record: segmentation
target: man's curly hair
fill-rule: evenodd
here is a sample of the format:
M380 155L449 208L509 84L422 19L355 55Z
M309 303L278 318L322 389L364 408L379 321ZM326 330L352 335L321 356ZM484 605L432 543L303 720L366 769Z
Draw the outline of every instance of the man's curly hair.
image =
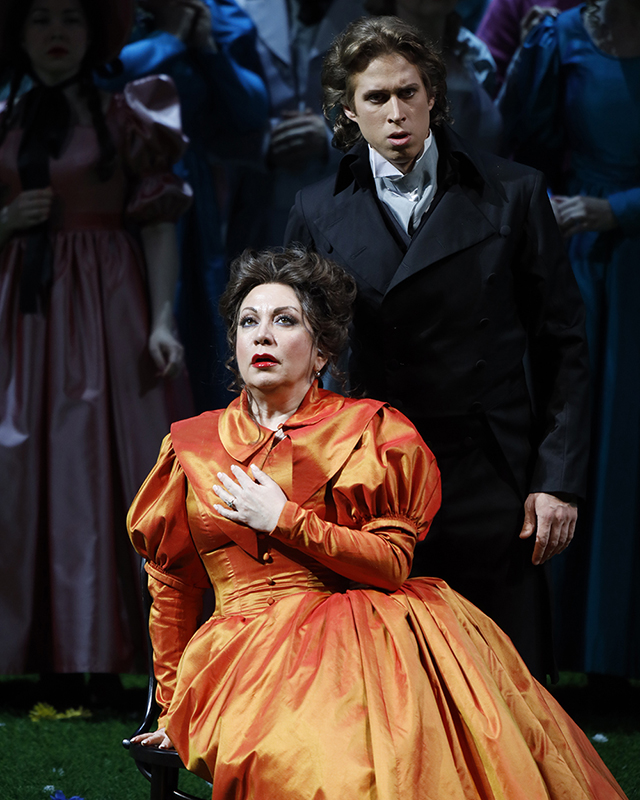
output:
M364 17L353 22L335 39L328 51L323 64L322 76L323 96L323 111L332 124L334 133L333 144L341 150L348 150L362 138L358 125L347 117L343 109L344 105L353 108L354 77L365 70L374 59L382 56L399 54L418 69L429 96L434 98L434 104L431 114L431 126L436 127L450 119L446 93L446 69L443 61L438 53L415 27L394 16Z

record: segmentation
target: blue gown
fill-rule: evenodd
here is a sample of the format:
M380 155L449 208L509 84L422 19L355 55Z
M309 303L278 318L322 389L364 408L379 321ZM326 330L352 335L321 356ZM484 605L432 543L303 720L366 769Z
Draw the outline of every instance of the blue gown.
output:
M126 46L119 56L125 69L121 76L104 84L113 90L138 77L159 73L169 74L176 84L181 102L183 128L191 144L175 171L193 187L194 203L179 225L181 268L176 300L176 315L197 412L226 406L234 396L226 388L233 378L224 365L227 353L226 330L218 312L218 302L227 280L222 217L213 165L260 158L263 134L268 110L266 88L260 75L260 64L255 47L255 29L249 17L231 0L205 0L212 13L212 33L218 52L195 51L167 32L156 31Z
M640 677L640 319L638 308L640 300L640 58L615 58L598 49L583 27L584 6L566 11L555 20L548 18L532 31L513 66L501 99L501 107L516 158L546 171L553 191L570 196L581 195L608 198L619 226L608 233L587 232L568 239L568 251L586 306L592 377L592 436L590 490L573 545L555 563L559 655L561 667L619 676Z

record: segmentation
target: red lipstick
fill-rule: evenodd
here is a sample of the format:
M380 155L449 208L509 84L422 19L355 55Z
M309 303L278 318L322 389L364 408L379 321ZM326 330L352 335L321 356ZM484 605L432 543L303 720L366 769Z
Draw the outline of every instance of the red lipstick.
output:
M259 369L262 369L272 367L279 363L277 359L270 354L266 353L262 353L260 354L255 354L252 358L251 364Z

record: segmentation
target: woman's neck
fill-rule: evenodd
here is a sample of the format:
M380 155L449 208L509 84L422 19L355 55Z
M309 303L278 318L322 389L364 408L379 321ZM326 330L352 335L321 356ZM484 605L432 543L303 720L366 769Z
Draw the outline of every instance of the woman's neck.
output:
M79 74L78 70L68 70L64 72L52 72L36 69L32 67L35 78L43 85L49 87L54 87L76 78ZM77 89L77 83L72 83L70 87L66 88L73 88Z
M294 394L283 391L266 393L253 390L247 393L251 410L257 422L262 426L270 430L276 430L290 418L298 409L305 397L311 384L302 391Z

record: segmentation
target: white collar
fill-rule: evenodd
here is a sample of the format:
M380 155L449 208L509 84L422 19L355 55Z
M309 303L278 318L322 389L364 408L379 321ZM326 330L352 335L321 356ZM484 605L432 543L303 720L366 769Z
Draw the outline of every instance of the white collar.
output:
M402 178L407 176L382 156L375 149L368 145L371 170L374 178ZM424 143L422 152L415 162L412 171L406 174L419 173L423 171L426 165L426 155L431 147L434 137L429 130L429 134Z

